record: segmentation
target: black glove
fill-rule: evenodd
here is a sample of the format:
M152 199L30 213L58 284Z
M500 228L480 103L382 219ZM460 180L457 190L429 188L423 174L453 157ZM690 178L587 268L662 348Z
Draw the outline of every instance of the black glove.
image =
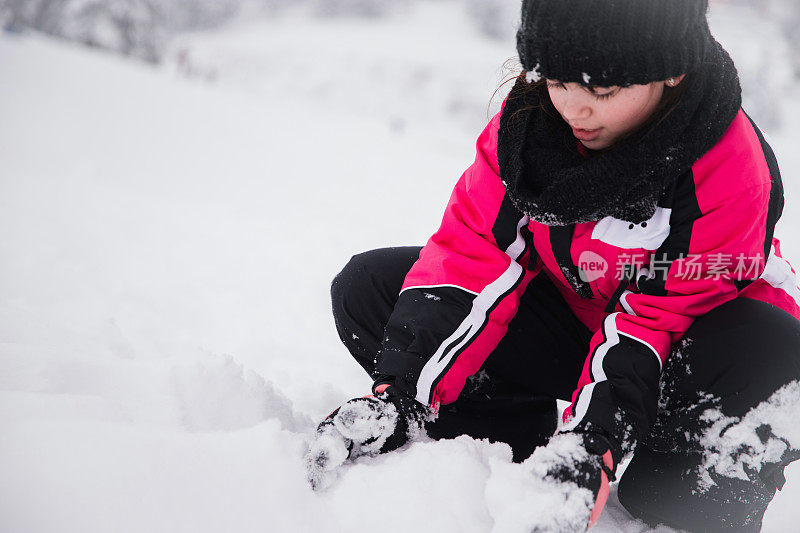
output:
M610 441L598 433L587 432L579 434L583 441L583 446L588 452L585 457L571 464L555 464L549 473L550 477L561 482L574 483L579 487L587 489L592 492L594 504L591 511L588 527L594 525L603 510L609 494L609 483L616 480L614 473L616 466L611 449Z
M427 408L395 387L390 385L383 392L350 400L335 410L318 425L315 437L309 448L306 460L308 479L313 489L325 488L336 479L336 469L347 461L363 455L375 455L398 449L419 433L430 412Z
M555 435L546 446L538 449L522 464L527 466L534 477L531 487L534 500L530 504L542 506L542 502L548 502L548 507L536 513L535 520L529 525L534 533L541 533L557 531L561 533L575 533L585 531L597 521L604 507L609 494L609 483L615 480L614 473L616 465L611 448L611 442L600 434L569 432Z

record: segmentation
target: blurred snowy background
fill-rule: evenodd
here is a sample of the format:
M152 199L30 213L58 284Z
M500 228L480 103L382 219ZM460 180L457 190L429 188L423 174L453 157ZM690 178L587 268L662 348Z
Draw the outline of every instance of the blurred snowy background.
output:
M510 458L507 446L466 439L417 443L401 453L358 461L327 494L312 495L302 476L305 439L318 420L342 402L367 391L369 381L339 343L329 311L328 283L354 253L383 246L422 244L436 228L453 184L474 157L474 141L510 86L497 87L515 71L514 33L520 4L514 0L0 0L0 457L0 532L115 531L362 531L381 523L383 531L485 532L492 528ZM711 29L736 60L745 91L745 107L771 139L785 177L787 207L777 232L787 259L800 266L800 130L800 4L795 0L712 0ZM792 531L800 519L800 468L787 469L789 482L768 510L764 531ZM613 499L595 531L646 532Z

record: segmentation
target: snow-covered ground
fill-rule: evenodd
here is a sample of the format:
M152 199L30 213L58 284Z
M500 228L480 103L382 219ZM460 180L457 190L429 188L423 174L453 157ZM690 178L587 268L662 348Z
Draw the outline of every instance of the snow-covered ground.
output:
M291 11L278 21L244 21L217 33L188 36L175 46L189 48L195 75L179 74L176 62L159 69L36 36L0 35L0 417L0 532L211 531L397 531L484 532L492 529L495 509L513 469L509 447L468 439L417 443L402 452L359 461L327 493L313 494L304 479L302 458L307 438L318 420L346 399L366 393L370 382L340 344L329 313L328 283L354 253L382 246L422 244L435 229L452 186L473 158L474 141L487 118L487 104L501 76L499 65L514 55L513 42L490 42L446 4L422 4L384 21L310 19ZM799 153L792 131L768 131L782 165L788 204L778 232L785 256L800 266ZM799 522L800 467L788 468L789 483L767 512L765 532L788 532ZM597 533L648 531L612 500L596 529ZM780 103L789 125L800 121L799 90L788 87Z

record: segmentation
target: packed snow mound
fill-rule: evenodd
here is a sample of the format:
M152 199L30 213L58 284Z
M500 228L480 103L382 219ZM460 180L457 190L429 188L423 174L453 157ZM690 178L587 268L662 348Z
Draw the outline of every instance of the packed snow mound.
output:
M308 431L313 425L309 417L295 412L291 401L272 384L253 371L246 369L229 356L209 356L179 364L173 368L171 376L181 420L187 429L201 431L230 430L251 427L273 417L280 421L283 428L289 431Z

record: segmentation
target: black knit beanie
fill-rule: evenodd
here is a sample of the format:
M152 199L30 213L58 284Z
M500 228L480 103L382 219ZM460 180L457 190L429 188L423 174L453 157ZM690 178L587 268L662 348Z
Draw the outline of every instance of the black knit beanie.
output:
M708 0L523 0L521 26L517 33L517 50L524 69L529 72L529 81L537 81L541 77L599 87L625 86L663 80L689 72L696 68L705 54L705 49L713 44L706 18Z

